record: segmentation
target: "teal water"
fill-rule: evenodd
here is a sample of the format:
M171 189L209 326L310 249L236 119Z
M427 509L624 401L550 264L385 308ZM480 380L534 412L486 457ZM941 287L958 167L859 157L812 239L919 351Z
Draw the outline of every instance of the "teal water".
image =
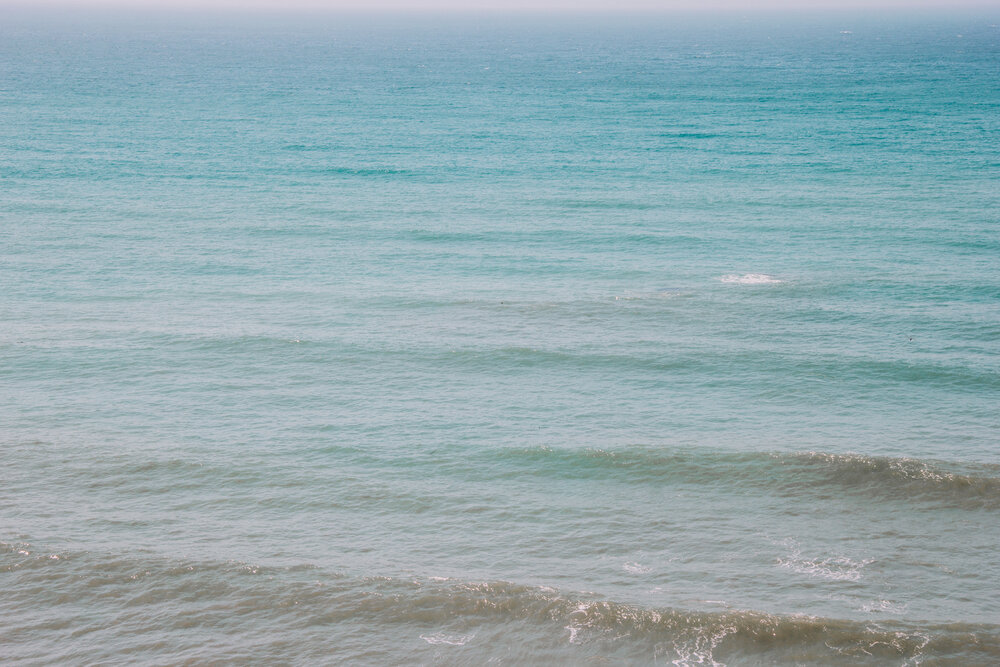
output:
M1000 98L1000 17L440 17L44 17L7 12L0 30L0 609L0 659L10 664L220 662L398 664L993 664L1000 660Z

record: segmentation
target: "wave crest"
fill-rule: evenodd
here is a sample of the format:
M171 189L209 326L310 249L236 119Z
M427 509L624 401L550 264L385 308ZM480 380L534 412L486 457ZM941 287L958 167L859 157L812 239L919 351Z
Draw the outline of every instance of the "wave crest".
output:
M1000 478L997 466L986 464L964 464L906 458L813 452L743 452L702 448L633 448L619 449L541 447L537 448L512 448L473 455L501 461L510 476L528 474L549 476L591 478L619 478L630 483L672 483L767 489L789 496L828 496L832 488L842 488L873 497L910 502L916 500L965 509L1000 509Z
M125 557L84 552L62 553L57 561L30 544L0 544L0 569L8 576L8 594L1 606L21 612L9 615L7 657L45 662L71 661L77 655L99 662L128 654L132 660L154 662L189 653L224 661L304 661L322 654L325 660L392 663L439 659L439 652L462 647L462 655L480 664L498 657L514 663L547 661L571 664L592 661L727 665L804 664L916 664L925 659L951 660L959 664L989 664L1000 660L1000 626L957 624L933 626L772 614L755 610L700 611L642 606L503 581L467 582L436 578L359 577L331 574L312 567L264 568L234 561L195 562L152 556ZM65 641L64 627L74 626L74 637L98 637L100 641ZM195 622L200 632L189 632Z

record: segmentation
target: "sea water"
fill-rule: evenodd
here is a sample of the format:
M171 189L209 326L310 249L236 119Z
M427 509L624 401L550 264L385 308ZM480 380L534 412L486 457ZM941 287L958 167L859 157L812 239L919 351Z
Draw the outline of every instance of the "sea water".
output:
M0 653L3 663L704 664L996 664L1000 649L1000 16L429 17L20 15L5 9L0 44Z

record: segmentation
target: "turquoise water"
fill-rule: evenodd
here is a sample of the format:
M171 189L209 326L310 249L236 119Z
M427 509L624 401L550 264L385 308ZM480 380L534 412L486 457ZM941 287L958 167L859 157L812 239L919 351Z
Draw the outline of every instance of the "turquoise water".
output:
M214 662L401 664L991 664L1000 661L1000 139L1000 17L503 18L45 17L7 13L0 35L0 585L0 657L5 663Z

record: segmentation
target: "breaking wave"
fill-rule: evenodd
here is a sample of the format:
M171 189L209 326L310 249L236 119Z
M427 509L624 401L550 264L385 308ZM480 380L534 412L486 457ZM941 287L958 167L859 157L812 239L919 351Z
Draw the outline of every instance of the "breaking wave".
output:
M6 653L15 660L155 660L165 657L211 657L218 660L305 661L322 659L369 664L428 660L467 663L541 661L568 664L591 660L650 662L679 665L850 664L917 664L928 659L984 664L1000 660L1000 626L961 624L922 626L892 622L879 623L743 610L711 612L637 606L596 597L501 581L475 582L435 578L356 577L334 574L307 565L272 568L236 562L193 562L156 556L127 557L80 552L52 554L26 543L0 544L0 570L6 575L7 593L0 607L21 608L7 634Z
M839 487L881 498L928 502L970 509L1000 509L1000 467L987 464L962 464L906 458L812 452L738 452L700 448L659 450L652 448L613 449L537 448L513 448L491 454L520 469L518 474L611 478L620 477L630 482L671 482L702 485L720 484L772 489L787 495L825 495Z

